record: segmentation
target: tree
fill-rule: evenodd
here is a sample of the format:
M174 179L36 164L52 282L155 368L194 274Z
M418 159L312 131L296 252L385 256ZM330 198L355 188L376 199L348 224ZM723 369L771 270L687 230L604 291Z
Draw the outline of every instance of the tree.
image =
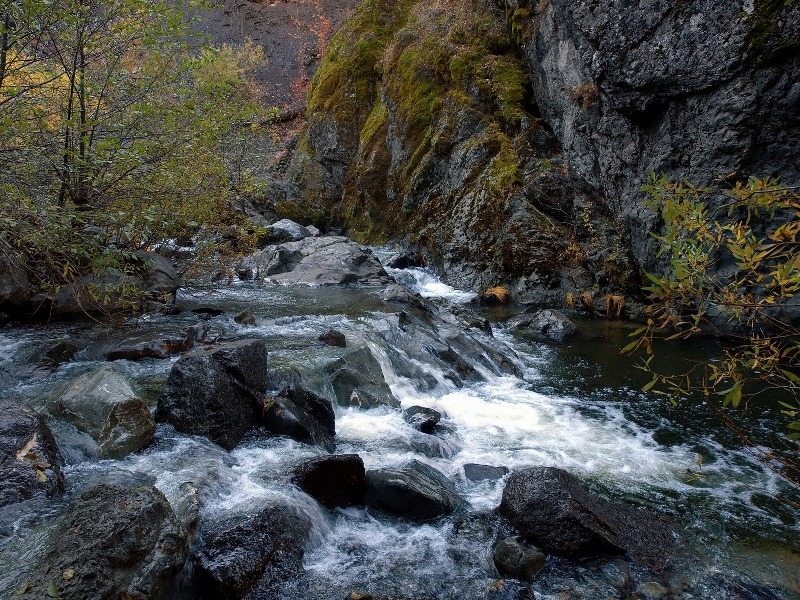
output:
M0 0L0 154L4 167L0 174L0 235L26 257L31 270L48 293L88 270L119 268L124 258L118 250L151 246L169 238L189 237L210 224L236 224L240 219L231 204L249 174L238 169L236 181L231 178L234 140L258 134L243 124L258 122L261 112L246 71L263 58L259 47L247 44L240 49L208 47L192 37L185 10L199 5L159 0Z
M700 391L711 406L722 412L728 407L737 408L757 396L776 397L789 421L784 447L774 451L759 450L761 457L789 480L800 485L800 465L795 440L800 439L800 327L800 195L771 178L739 181L726 189L697 187L688 182L672 182L654 174L644 190L650 196L650 206L659 211L664 221L663 233L655 236L660 245L660 255L669 258L668 275L647 274L650 285L644 288L651 302L646 325L632 333L633 340L621 352L645 351L647 357L641 366L653 376L644 389L677 397ZM660 372L653 349L655 339L685 339L709 333L724 338L726 346L722 356L690 365L683 373Z

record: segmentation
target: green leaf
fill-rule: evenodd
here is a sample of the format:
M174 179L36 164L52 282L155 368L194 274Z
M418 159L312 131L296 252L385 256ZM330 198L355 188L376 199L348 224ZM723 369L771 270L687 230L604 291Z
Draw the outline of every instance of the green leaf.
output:
M735 407L738 407L742 397L742 387L740 383L736 383L738 384L731 388L725 396L723 403L724 406L731 404Z
M47 595L52 598L59 598L59 593L58 586L55 580L51 580L47 588Z
M652 380L643 386L642 391L646 391L645 392L650 390L654 387L658 380L658 377L654 377Z
M630 352L637 348L640 343L640 340L636 340L624 346L620 351L620 354L625 354Z
M787 370L781 369L780 372L788 379L794 383L800 384L800 376Z

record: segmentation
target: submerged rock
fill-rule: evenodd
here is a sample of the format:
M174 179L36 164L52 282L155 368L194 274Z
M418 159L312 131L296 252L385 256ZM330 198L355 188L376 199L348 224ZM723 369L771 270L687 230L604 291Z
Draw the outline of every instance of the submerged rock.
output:
M270 432L281 435L286 435L299 441L318 445L330 452L335 449L335 415L331 402L298 386L292 386L282 390L278 396L272 396L265 398L263 406L263 423Z
M240 277L269 280L275 283L288 284L323 285L364 284L390 284L391 279L375 256L366 248L344 237L327 236L325 237L309 237L302 240L268 247L255 253L238 264L235 269Z
M509 469L504 466L494 466L470 463L464 464L464 472L467 479L472 481L493 480L499 479L509 473Z
M484 596L484 600L536 600L536 596L533 590L527 586L517 581L511 580L499 580L491 585Z
M325 370L331 375L331 383L339 405L344 406L356 406L366 408L371 408L382 405L398 408L401 403L394 397L384 379L381 367L368 347L364 347L348 353L328 365Z
M156 416L159 421L170 423L179 431L195 435L203 435L229 451L239 443L247 431L261 419L262 399L269 386L268 371L268 354L266 344L261 340L250 339L226 343L209 349L199 348L184 355L173 365L163 393L159 399Z
M516 529L545 552L575 560L603 556L610 556L627 553L634 560L656 569L661 569L669 562L675 543L672 529L655 514L601 498L586 490L578 481L565 471L550 467L533 467L513 473L506 484L499 510Z
M299 487L327 508L344 507L361 503L366 489L366 480L363 460L356 454L319 457L303 463L294 470L293 480Z
M454 486L443 473L419 461L413 460L402 468L371 470L366 472L367 486L365 502L368 506L417 521L428 521L453 512L460 502Z
M442 415L437 411L430 408L419 406L411 406L403 411L404 420L420 432L429 434L433 432L440 420Z
M561 343L575 336L578 332L576 325L558 310L545 309L532 314L522 314L512 318L506 323L509 328L533 333L547 341Z
M232 517L204 528L200 533L199 548L194 559L197 597L203 600L238 600L246 597L261 598L270 598L270 588L302 574L304 547L310 528L310 523L289 507L277 506L264 509L254 515Z
M79 599L116 600L123 598L162 598L169 578L181 568L186 558L186 535L163 494L154 487L142 486L99 485L85 490L70 504L66 514L50 538L46 555L28 573L30 592L24 596L41 600L58 597Z
M233 317L234 321L239 324L243 325L252 326L256 326L256 319L251 309L247 308Z
M60 468L62 458L52 433L42 417L33 410L17 402L7 400L0 402L0 507L32 498L38 494L43 494L49 497L61 495L64 491L64 476Z
M84 374L72 380L48 402L48 408L53 415L87 433L97 442L99 455L103 458L118 458L139 450L151 442L155 432L155 422L148 407L136 395L127 379L112 367L106 366Z
M500 575L524 581L531 581L545 565L546 557L541 551L534 547L524 544L514 537L510 537L499 541L493 548L493 561Z

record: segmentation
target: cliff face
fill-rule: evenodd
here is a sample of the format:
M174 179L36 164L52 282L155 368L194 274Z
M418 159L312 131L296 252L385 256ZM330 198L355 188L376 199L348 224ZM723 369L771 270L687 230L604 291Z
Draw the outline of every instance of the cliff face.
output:
M425 250L453 283L470 287L512 282L519 300L558 304L566 292L595 286L617 291L635 283L638 269L658 268L649 232L658 227L655 215L643 207L641 187L652 170L706 184L720 174L780 174L788 184L800 178L798 160L800 79L798 9L775 0L716 3L710 0L683 1L542 0L534 7L522 2L365 0L333 40L308 95L308 123L289 170L301 194L278 207L290 216L314 216L342 223L355 238L376 243L395 237Z
M671 178L683 178L705 185L722 175L779 175L788 186L800 180L800 14L798 6L784 7L783 0L675 1L644 0L636 2L549 0L531 9L516 7L530 31L523 50L530 71L536 103L564 149L564 159L577 186L594 192L618 219L629 236L629 245L638 264L647 270L657 270L654 242L648 233L658 227L656 216L642 206L641 188L651 172L665 173Z

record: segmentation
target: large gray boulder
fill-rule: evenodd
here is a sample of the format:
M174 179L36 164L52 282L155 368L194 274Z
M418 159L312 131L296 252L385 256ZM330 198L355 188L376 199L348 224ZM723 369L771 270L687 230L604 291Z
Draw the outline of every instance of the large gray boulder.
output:
M797 51L800 28L800 3L773 2L694 0L683 2L623 2L579 0L552 0L528 11L529 39L524 46L535 102L563 148L571 176L588 195L598 197L623 227L638 265L652 271L662 267L657 258L657 242L650 234L658 224L657 214L645 207L641 188L652 171L705 186L725 174L758 175L779 174L787 186L800 182L800 164L795 157L800 131L800 103L796 83L800 78L800 56Z
M509 478L504 490L499 510L517 530L544 552L572 559L580 559L627 554L634 560L656 569L663 568L668 562L675 545L673 530L658 516L648 511L613 502L592 494L567 472L557 468L547 467L534 467L514 472Z
M158 401L156 416L158 421L170 423L179 431L195 435L201 435L229 450L237 445L249 429L260 420L263 407L263 398L269 386L267 346L262 340L249 339L226 343L210 348L198 348L184 355L173 365L164 390Z
M28 277L22 257L15 252L9 251L0 251L0 307L5 306L19 306L25 303L31 297L31 290L30 281Z
M355 406L365 408L372 408L382 405L386 405L396 408L400 406L399 402L393 395L383 376L381 367L369 348L363 347L346 354L327 365L326 370L331 378L331 382L338 404L342 406Z
M428 521L453 512L459 504L459 498L454 486L443 473L430 466L413 459L402 468L371 470L366 472L367 485L365 503L371 507L416 521Z
M98 444L97 451L101 458L118 458L145 447L152 441L155 431L155 422L148 407L137 396L127 379L112 367L105 366L79 376L58 390L48 402L48 409L55 417L68 422L91 436Z
M283 506L277 506L264 509L254 515L236 516L207 526L201 530L198 550L194 558L195 596L202 600L238 600L245 597L260 598L271 598L274 586L301 575L303 571L302 563L305 543L310 529L310 523L291 509Z
M344 237L334 236L310 237L301 240L268 247L255 253L237 265L236 270L241 278L260 279L283 284L328 285L357 284L387 284L392 281L376 257L366 248Z
M311 237L312 233L305 227L289 219L282 219L266 227L267 229L269 243L281 243L291 241L299 241L307 237Z
M62 458L51 431L40 415L33 410L19 403L7 400L0 402L0 507L29 499L39 494L49 497L61 495L64 490L64 476L60 469Z
M29 590L24 597L39 600L58 598L81 600L118 600L122 598L158 599L163 597L169 578L181 569L186 557L186 533L179 523L164 495L154 487L142 486L99 485L85 490L71 503L65 515L48 542L47 552L28 573Z

